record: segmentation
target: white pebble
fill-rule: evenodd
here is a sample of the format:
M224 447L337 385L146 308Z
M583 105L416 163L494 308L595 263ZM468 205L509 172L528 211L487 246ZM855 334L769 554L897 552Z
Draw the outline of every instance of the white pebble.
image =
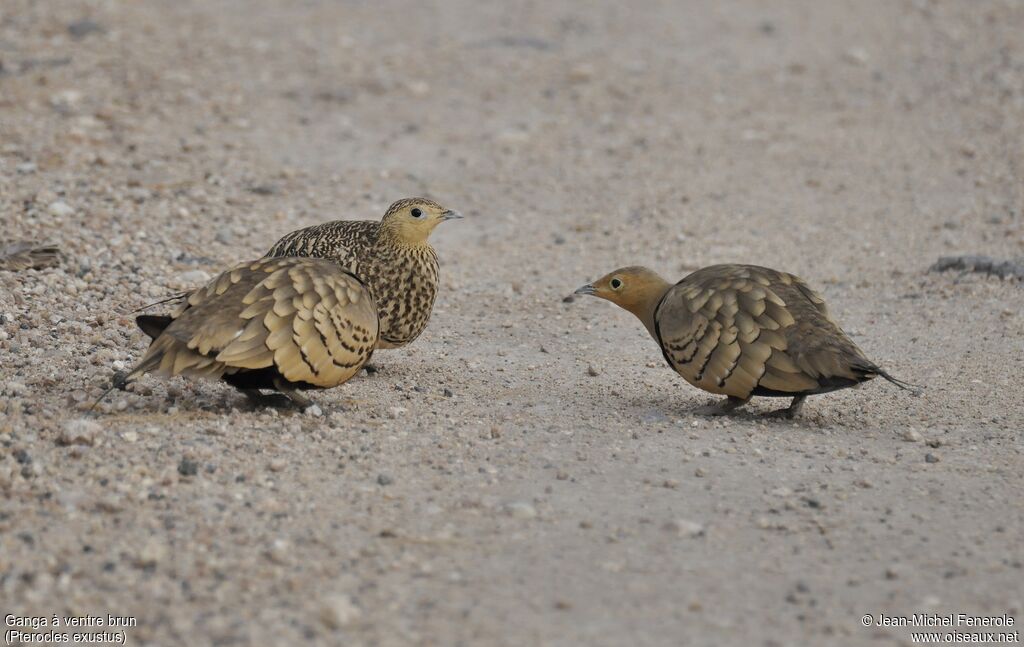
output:
M69 217L75 214L75 209L62 200L58 200L51 203L48 207L48 212L55 217Z
M674 533L681 538L692 538L704 535L705 531L705 525L694 521L682 519L668 522L665 524L664 529Z
M322 409L316 404L312 404L306 408L304 412L307 416L316 417L322 417L323 413Z
M101 426L93 420L82 418L69 420L64 423L61 433L58 439L59 444L64 445L83 445L92 446L101 430Z
M533 505L526 502L519 501L515 502L511 502L505 505L504 508L505 513L512 517L522 519L529 519L537 516L537 512Z
M325 596L321 602L318 617L328 628L337 629L350 625L358 620L361 616L361 611L348 595L336 594Z
M923 436L916 430L911 427L903 432L902 437L904 441L911 442L919 442L923 440Z

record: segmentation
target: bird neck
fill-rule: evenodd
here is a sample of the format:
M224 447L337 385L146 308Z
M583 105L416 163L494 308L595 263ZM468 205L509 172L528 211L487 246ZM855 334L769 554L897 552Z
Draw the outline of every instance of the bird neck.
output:
M378 242L391 246L395 246L412 250L422 250L431 248L426 236L409 235L412 233L402 227L382 222L379 228L378 237Z
M652 337L657 340L656 324L655 317L657 309L665 295L673 285L659 278L659 282L649 286L646 298L637 301L625 307L636 316L644 325Z

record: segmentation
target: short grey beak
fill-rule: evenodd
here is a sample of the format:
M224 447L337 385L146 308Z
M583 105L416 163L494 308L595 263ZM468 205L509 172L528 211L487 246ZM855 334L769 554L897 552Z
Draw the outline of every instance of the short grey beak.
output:
M596 288L591 284L586 284L575 290L574 294L590 295L594 295L596 292Z
M443 213L441 217L442 221L457 219L461 219L464 217L459 212L452 210L448 210Z

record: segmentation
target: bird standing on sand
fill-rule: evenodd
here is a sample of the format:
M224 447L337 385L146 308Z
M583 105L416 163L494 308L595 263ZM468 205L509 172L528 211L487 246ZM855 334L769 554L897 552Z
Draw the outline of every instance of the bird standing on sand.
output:
M376 302L380 319L380 336L377 348L396 348L409 344L419 336L427 325L438 290L439 269L436 251L428 244L428 238L437 225L447 220L461 218L460 214L427 199L411 198L397 201L391 205L380 222L368 221L332 221L292 232L277 242L268 253L268 257L312 257L330 259L366 282Z
M806 396L850 387L879 376L907 390L912 386L896 379L870 361L831 318L822 297L794 275L758 266L729 264L711 266L695 271L673 286L652 270L642 267L624 267L576 290L576 294L589 294L612 302L637 316L659 344L670 367L692 385L711 393L729 396L720 406L702 412L723 415L747 403L752 396L793 397L790 407L771 414L792 418L798 413Z
M137 325L153 340L142 360L116 386L121 386L152 371L167 377L182 375L224 380L260 404L279 404L281 396L264 396L260 389L275 390L300 408L311 404L298 390L331 388L347 381L367 363L378 341L379 327L376 308L370 293L360 279L328 260L304 258L266 258L236 265L193 292L168 316L139 315Z

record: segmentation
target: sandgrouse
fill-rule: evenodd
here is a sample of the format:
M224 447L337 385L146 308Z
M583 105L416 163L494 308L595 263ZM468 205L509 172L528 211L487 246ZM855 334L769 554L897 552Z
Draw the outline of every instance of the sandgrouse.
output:
M329 260L305 258L267 258L235 265L189 295L169 316L144 315L137 317L138 326L153 340L141 361L116 386L120 386L152 371L166 377L180 375L220 379L237 388L259 404L279 403L281 395L264 396L260 390L275 390L301 408L311 404L298 390L331 388L346 382L367 363L379 338L378 315L371 294L361 280Z
M831 318L822 297L795 275L752 265L723 264L697 270L673 286L652 270L642 267L624 267L576 290L577 294L590 294L612 302L637 316L658 343L668 364L690 384L713 394L727 395L726 401L706 413L725 414L747 403L752 396L793 397L790 407L770 414L793 418L807 396L850 387L879 376L903 388L912 388L872 363Z
M330 259L367 282L376 302L380 319L380 335L377 348L396 348L410 343L420 335L427 325L438 290L439 270L437 255L427 239L437 225L447 220L461 218L460 214L427 199L409 198L393 203L380 221L332 221L292 232L277 242L268 253L267 257L312 257Z

